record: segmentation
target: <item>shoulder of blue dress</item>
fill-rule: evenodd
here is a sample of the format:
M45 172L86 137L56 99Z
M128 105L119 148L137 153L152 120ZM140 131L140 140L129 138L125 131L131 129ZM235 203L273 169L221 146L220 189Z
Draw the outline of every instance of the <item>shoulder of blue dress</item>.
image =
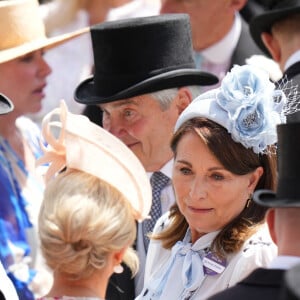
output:
M41 144L42 142L45 146L45 143L42 138L41 131L41 130L38 125L29 118L24 116L20 116L16 121L16 123L18 127L22 133L23 137L25 138L33 153L36 159L40 157L43 154L41 148Z

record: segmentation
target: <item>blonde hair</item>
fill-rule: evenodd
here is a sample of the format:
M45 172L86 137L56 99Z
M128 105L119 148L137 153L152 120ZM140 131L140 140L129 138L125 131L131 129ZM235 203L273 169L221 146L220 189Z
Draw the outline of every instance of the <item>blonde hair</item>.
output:
M39 217L39 234L41 242L41 248L47 264L51 269L65 274L72 279L88 278L96 269L103 269L106 265L108 256L113 252L127 248L123 260L129 267L134 275L138 268L138 258L131 246L136 238L136 226L131 206L119 191L107 183L91 175L80 171L69 169L56 177L46 188L44 198Z

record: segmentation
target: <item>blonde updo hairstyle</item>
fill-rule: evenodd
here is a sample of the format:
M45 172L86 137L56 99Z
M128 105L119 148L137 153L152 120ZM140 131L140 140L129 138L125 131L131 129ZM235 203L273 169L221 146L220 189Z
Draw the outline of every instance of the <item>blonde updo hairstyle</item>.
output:
M59 175L48 184L45 190L43 203L39 215L39 234L41 242L41 248L47 264L54 271L58 271L65 274L71 279L81 279L89 277L96 269L101 269L106 266L108 256L115 251L119 251L127 247L123 260L131 270L133 275L138 271L138 258L131 246L135 240L136 232L136 226L131 207L129 203L119 191L107 183L89 174L73 169L69 169Z

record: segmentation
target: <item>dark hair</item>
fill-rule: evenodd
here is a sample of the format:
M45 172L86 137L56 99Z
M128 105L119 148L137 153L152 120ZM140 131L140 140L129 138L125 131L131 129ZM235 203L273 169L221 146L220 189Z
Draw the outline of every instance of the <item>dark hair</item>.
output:
M174 135L171 142L171 147L176 158L177 147L182 137L187 133L192 131L197 133L213 154L227 170L237 175L244 175L250 173L260 166L263 167L264 171L255 189L268 189L275 190L276 186L276 158L274 145L267 154L257 154L251 149L245 148L242 144L235 142L225 128L214 122L208 119L198 117L186 121L177 131ZM222 229L213 242L212 247L215 252L221 256L239 251L247 238L253 234L257 229L257 225L261 224L264 220L267 208L262 207L251 201L249 205L233 220ZM161 240L165 248L171 248L178 240L182 240L189 225L179 210L176 203L171 209L170 216L171 225L165 230L158 234L152 238Z

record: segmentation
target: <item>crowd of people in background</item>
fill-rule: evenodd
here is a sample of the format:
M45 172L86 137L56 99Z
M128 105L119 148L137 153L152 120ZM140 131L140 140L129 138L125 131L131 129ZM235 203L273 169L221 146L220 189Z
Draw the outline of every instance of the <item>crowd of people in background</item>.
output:
M77 300L192 299L300 299L300 275L299 215L300 199L299 187L300 87L300 0L188 0L0 0L0 161L0 299L18 300L49 299Z

